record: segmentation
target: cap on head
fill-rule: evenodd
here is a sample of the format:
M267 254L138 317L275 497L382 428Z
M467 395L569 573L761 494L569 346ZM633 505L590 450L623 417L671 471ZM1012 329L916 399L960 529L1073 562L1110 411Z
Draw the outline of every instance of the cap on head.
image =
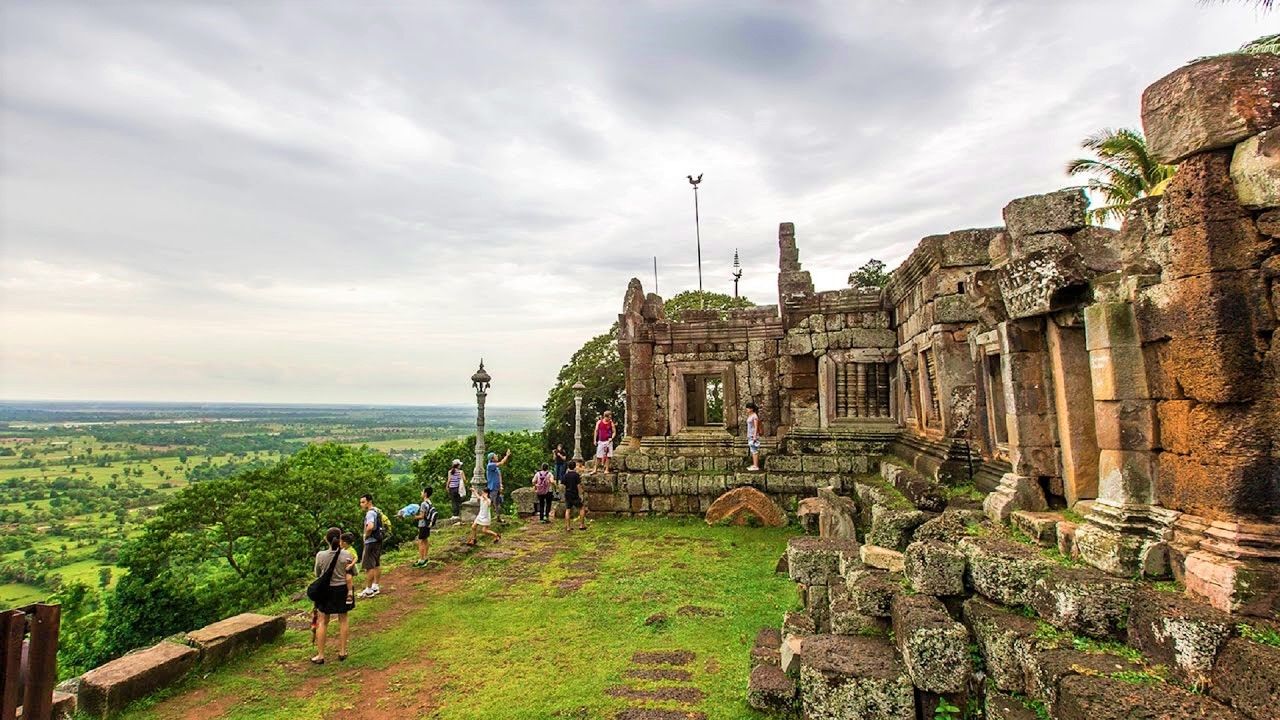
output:
M452 460L452 466L455 467L459 467L462 465L462 461L459 459L456 459Z
M495 460L497 456L495 452L489 452L487 456L488 460Z

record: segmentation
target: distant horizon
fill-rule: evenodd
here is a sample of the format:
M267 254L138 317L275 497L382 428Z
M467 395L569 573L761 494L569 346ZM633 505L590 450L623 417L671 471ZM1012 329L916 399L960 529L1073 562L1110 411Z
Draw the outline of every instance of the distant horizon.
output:
M359 408L461 408L474 407L474 403L376 403L240 401L137 400L105 400L83 399L71 400L20 398L0 398L0 405L7 405L28 403L33 404L92 405L181 406L239 406L262 407ZM541 405L499 405L486 403L486 410L512 409L517 410L541 410Z

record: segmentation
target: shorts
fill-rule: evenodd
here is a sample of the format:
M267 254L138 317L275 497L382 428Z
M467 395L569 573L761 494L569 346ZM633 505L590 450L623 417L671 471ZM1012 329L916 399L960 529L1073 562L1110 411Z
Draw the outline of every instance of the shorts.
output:
M758 438L753 439L749 439L747 443L748 448L750 453L758 453L760 449L760 442Z
M596 455L597 458L608 458L612 456L612 441L607 440L597 442Z
M431 532L431 527L419 527L417 537L418 540L425 540L429 539Z
M363 570L372 570L380 567L380 560L382 552L382 543L377 541L364 544L360 567Z
M579 495L574 494L572 495L566 495L565 500L564 499L566 509L577 509L583 507L583 500Z

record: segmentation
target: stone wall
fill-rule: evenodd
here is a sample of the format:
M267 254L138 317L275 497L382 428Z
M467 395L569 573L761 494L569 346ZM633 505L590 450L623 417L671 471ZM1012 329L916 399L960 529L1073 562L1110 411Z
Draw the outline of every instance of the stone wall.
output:
M931 480L960 492L987 491L983 509L992 520L1007 521L1014 511L1071 510L1085 519L1072 534L1081 561L1121 576L1174 577L1221 609L1260 615L1280 611L1280 353L1274 340L1280 297L1280 82L1280 57L1231 55L1194 62L1152 85L1143 96L1143 120L1149 144L1160 160L1180 166L1164 195L1135 202L1118 231L1087 224L1087 197L1078 187L1015 199L1003 209L1003 227L963 230L925 238L882 288L817 291L802 264L793 224L779 225L778 305L670 323L661 316L661 300L632 280L620 319L619 347L627 367L628 437L621 461L629 507L701 510L702 475L725 475L724 487L753 482L783 502L814 495L820 485L842 490L889 451ZM682 378L708 372L724 379L727 413L723 427L690 427ZM742 405L750 400L761 406L767 477L747 476ZM868 435L888 441L841 446L839 439Z

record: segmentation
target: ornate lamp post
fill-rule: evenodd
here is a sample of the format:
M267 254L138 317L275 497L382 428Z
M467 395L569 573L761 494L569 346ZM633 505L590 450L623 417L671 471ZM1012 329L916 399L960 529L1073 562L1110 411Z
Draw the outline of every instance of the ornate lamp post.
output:
M485 469L485 437L484 433L485 421L484 411L487 392L491 383L491 376L487 373L481 360L479 368L471 378L472 384L476 391L477 413L475 452L475 466L471 480L472 496L468 501L469 504L473 503L478 506L479 502L479 489L486 484Z
M574 455L572 459L580 463L584 460L582 450L581 416L583 393L586 387L580 380L573 385L574 394L575 410Z

